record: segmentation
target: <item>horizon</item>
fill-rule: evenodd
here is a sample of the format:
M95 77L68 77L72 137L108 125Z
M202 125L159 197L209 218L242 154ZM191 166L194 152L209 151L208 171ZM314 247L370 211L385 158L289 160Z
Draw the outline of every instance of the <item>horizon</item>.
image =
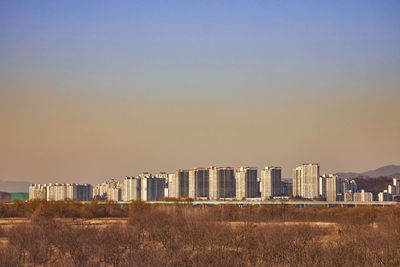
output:
M322 173L351 172L366 172L380 166L399 164L400 98L400 1L321 1L254 2L208 1L196 3L182 1L158 2L123 1L116 3L104 1L45 1L38 3L19 1L3 1L0 6L0 180L45 183L55 179L65 182L96 184L106 179L120 179L146 171L154 174L160 171L170 172L195 166L255 166L259 169L269 165L282 167L282 177L290 178L292 169L304 162L318 162Z

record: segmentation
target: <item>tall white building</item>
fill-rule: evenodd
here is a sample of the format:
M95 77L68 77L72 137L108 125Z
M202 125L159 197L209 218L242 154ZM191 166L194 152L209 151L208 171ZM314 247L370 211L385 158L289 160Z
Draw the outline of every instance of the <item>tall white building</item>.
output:
M330 202L333 202L337 200L337 195L338 193L342 193L341 190L341 180L338 176L330 174L327 178L326 176L326 200Z
M395 188L394 196L395 195L400 195L400 179L398 178L393 178L393 185Z
M265 168L261 170L261 177L260 184L261 198L264 200L269 198L275 196L281 195L281 168L279 167L274 167L266 166Z
M211 167L207 169L208 173L208 184L209 186L208 199L213 200L217 200L218 198L218 172L216 167Z
M387 189L389 194L393 195L397 195L396 188L397 190L397 187L393 185L388 185L388 189Z
M257 178L257 168L253 167L241 167L236 169L235 177L236 179L236 199L240 200L244 200L248 198L254 198L258 197L259 188L259 184Z
M29 187L29 200L33 200L35 199L42 200L46 200L47 196L47 186L45 183L44 185L38 184L31 184Z
M65 184L61 184L57 183L55 184L49 184L47 187L47 194L46 199L49 201L62 201L67 199L67 185Z
M168 197L171 198L178 198L177 187L178 187L176 178L175 173L171 173L169 174L168 175Z
M122 187L122 200L124 201L128 201L137 200L141 199L141 180L140 178L132 177L127 177L123 180Z
M180 169L175 171L175 173L169 174L168 177L168 196L174 198L184 197L184 196L188 197L189 195L189 170L184 170Z
M378 195L378 201L382 202L385 201L390 201L392 200L391 196L392 195L387 192L385 192L386 190L384 192L380 192Z
M319 165L316 163L305 163L298 167L293 170L293 196L297 196L310 199L318 198L319 194Z
M121 187L119 187L109 188L107 200L109 201L113 201L118 202L116 201L121 201L122 197L122 192Z

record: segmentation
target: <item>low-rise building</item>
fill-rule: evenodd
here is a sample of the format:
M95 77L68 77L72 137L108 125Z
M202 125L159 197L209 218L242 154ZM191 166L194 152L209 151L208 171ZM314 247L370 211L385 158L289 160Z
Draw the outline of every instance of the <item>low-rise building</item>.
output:
M385 201L391 201L392 199L391 194L390 194L387 192L380 192L378 195L378 201L382 202Z
M370 192L365 192L364 188L363 190L362 188L361 192L357 192L353 194L353 201L356 202L372 202L373 200L373 194Z

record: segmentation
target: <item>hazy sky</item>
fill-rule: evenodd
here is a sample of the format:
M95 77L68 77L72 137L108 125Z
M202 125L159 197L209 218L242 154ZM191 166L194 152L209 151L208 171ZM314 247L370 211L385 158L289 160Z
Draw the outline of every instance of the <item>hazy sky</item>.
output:
M172 171L176 169L207 166L282 166L284 177L290 177L291 169L304 162L319 162L322 172L364 171L388 164L400 164L400 1L340 1L80 1L10 1L0 1L0 180L24 180L41 183L56 182L82 182L98 183L105 179L136 175L143 171Z

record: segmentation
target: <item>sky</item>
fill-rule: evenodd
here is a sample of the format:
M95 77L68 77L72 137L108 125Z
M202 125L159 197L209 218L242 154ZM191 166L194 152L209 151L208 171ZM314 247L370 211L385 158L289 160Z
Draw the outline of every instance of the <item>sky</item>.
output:
M6 0L0 2L0 180L27 181L38 183L62 182L99 183L106 179L120 179L147 171L154 173L161 171L171 172L175 169L212 166L281 166L285 178L290 177L292 169L304 162L318 162L323 173L346 171L362 172L389 164L400 164L400 1L340 0L330 1L113 1L33 1Z

